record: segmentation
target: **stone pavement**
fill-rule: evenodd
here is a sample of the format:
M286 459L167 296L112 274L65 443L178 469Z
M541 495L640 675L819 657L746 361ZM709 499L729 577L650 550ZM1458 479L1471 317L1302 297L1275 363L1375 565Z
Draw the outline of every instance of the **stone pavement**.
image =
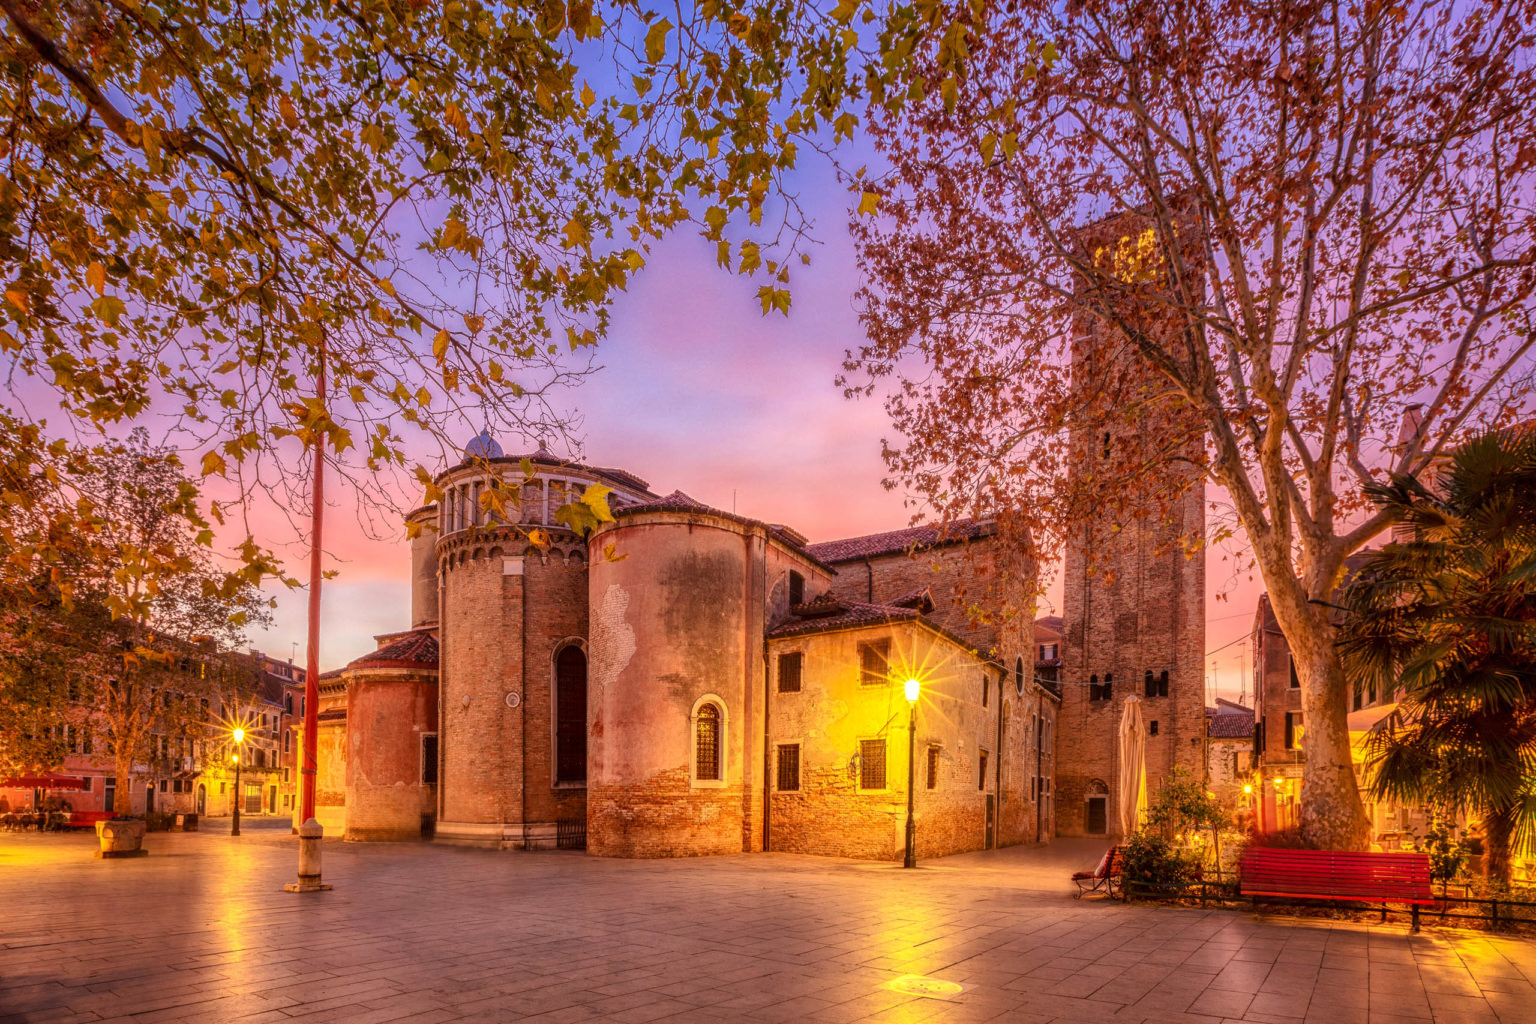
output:
M653 862L607 861L573 853L499 853L428 845L325 845L326 875L336 891L302 896L280 892L297 864L294 838L264 829L233 840L221 831L149 836L150 858L107 863L90 857L94 837L0 833L0 1021L348 1022L530 1021L975 1022L1110 1024L1405 1024L1410 1021L1536 1023L1536 941L1431 929L1413 938L1401 927L1070 900L1066 873L1092 864L1100 847L1064 841L1046 850L1011 850L949 858L908 873L889 865L778 855ZM958 991L921 994L941 981Z

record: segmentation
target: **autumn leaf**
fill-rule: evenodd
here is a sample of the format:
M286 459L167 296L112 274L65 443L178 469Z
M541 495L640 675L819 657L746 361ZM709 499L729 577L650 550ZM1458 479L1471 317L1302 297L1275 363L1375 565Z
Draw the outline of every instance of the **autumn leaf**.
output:
M646 60L652 64L658 63L665 57L667 45L667 38L673 26L667 19L662 18L652 24L646 34L645 41Z

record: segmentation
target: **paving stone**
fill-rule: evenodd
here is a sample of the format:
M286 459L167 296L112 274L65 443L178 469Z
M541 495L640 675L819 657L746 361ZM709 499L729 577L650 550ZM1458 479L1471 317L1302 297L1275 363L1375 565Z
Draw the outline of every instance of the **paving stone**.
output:
M326 844L327 894L283 894L297 863L292 837L253 829L238 840L213 832L151 836L152 856L130 862L96 861L89 837L0 834L0 1023L134 1020L141 1024L371 1024L505 1021L715 1024L722 1022L1118 1024L1536 1024L1536 943L1521 937L1432 929L1411 937L1403 926L1070 899L1069 871L1095 861L1102 849L1079 841L947 858L908 873L869 863L773 854L651 862L456 849L426 844ZM953 997L926 998L886 987L908 973L961 984Z

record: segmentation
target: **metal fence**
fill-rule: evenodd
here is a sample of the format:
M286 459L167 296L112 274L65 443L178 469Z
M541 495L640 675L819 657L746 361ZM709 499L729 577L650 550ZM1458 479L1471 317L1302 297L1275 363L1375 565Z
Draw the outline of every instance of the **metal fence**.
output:
M585 850L587 846L586 819L581 817L576 819L557 819L556 849Z

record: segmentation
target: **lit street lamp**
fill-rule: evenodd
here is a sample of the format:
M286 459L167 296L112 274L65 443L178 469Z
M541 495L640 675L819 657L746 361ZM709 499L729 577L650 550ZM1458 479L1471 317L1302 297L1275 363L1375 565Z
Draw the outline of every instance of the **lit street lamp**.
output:
M905 854L903 868L916 868L914 803L915 785L915 710L920 694L920 682L915 678L909 678L905 684L905 695L910 707L909 727L908 788L908 796Z
M240 746L243 742L244 734L243 728L236 727L231 734L236 747L233 757L235 768L234 793L233 801L234 805L232 821L231 836L240 836L241 767L240 758Z

